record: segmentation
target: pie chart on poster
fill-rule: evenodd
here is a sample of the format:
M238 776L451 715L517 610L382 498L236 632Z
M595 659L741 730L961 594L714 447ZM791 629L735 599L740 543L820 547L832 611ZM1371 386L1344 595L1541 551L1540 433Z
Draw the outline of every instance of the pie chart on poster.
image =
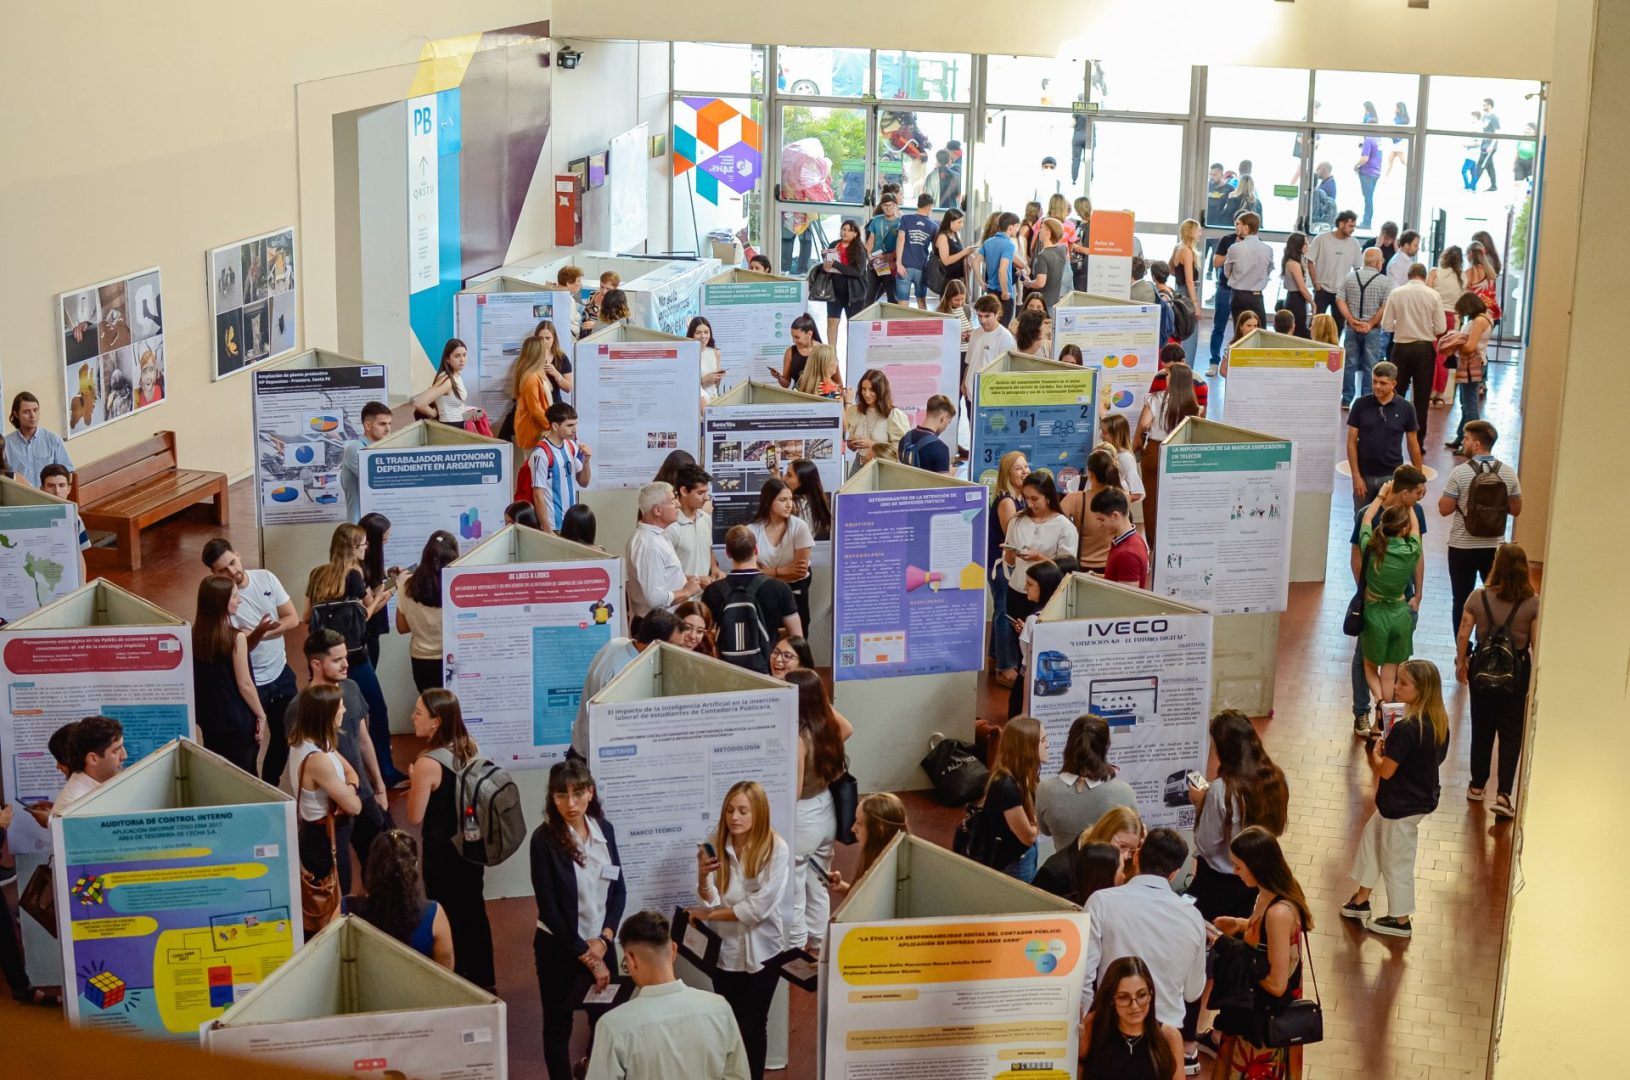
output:
M337 417L329 415L312 416L308 424L313 431L323 433L332 432L339 428L340 422Z
M1111 402L1114 408L1128 408L1134 403L1134 395L1132 391L1123 389L1114 392L1111 397Z
M286 486L278 486L271 489L270 496L273 501L281 503L287 503L295 501L300 497L300 490Z
M314 502L320 505L330 505L339 502L339 496L331 492L312 496Z
M311 464L315 459L315 450L310 446L301 446L294 450L294 459L301 464Z

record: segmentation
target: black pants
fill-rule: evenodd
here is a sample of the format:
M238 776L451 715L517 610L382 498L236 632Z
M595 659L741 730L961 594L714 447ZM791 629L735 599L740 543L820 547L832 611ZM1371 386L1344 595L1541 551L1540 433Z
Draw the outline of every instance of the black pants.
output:
M1196 907L1209 922L1221 916L1248 918L1253 910L1258 893L1257 889L1246 886L1240 876L1215 871L1204 858L1197 857L1195 875L1186 893L1195 899Z
M533 948L541 1002L544 1062L549 1080L572 1080L570 1047L575 1007L582 999L592 980L588 971L570 949L557 942L554 936L541 930L535 930ZM595 1014L591 1011L591 1043Z
M241 710L245 715L220 718L200 719L198 726L205 748L223 757L253 777L257 775L256 764L259 748L255 738L256 725L246 706Z
M1517 692L1503 693L1471 689L1469 694L1471 722L1470 783L1473 788L1484 788L1488 780L1494 744L1497 736L1499 747L1497 781L1497 794L1510 796L1513 790L1522 747L1527 703L1528 675L1526 667Z
M1490 148L1481 151L1476 166L1473 179L1474 188L1485 172L1489 179L1489 186L1484 190L1491 191L1497 190L1497 179L1494 168L1494 149L1491 145Z
M257 692L263 711L267 718L267 742L259 774L262 780L276 787L280 783L288 758L289 748L286 737L285 719L288 707L295 697L298 689L293 671L285 664L280 674L271 682L265 685L257 685Z
M19 998L26 997L31 989L20 944L16 919L1 890L0 892L0 972L4 977L13 996ZM0 847L4 846L5 833L0 829ZM19 877L18 890L20 895L25 884Z
M1336 303L1336 296L1334 292L1322 289L1314 289L1314 314L1322 314L1327 311L1333 316L1336 326L1338 339L1345 330L1345 319Z
M352 868L349 845L353 819L348 816L336 816L334 850L331 859L327 829L322 822L300 822L297 834L301 867L319 879L326 877L331 867L336 869L342 898L349 894L352 880Z
M763 1080L767 1050L767 1023L778 976L775 970L766 968L754 973L717 971L712 977L714 991L726 1000L735 1018L744 1043L752 1080Z
M1448 566L1452 599L1452 633L1458 633L1467 599L1474 590L1479 579L1486 583L1497 550L1493 547L1479 548L1461 548L1450 545L1447 550Z
M1030 600L1024 592L1016 590L1008 586L1006 596L1006 616L1022 623L1030 615L1039 610L1039 606ZM1027 665L1021 663L1019 672L1009 693L1007 718L1011 719L1023 712L1023 706L1026 680L1030 677Z
M445 909L453 939L455 954L455 973L489 992L495 988L495 979L492 934L484 898L484 868L449 852L446 856L424 861L423 873L426 896L440 904Z
M1435 344L1429 341L1402 343L1394 342L1391 347L1390 360L1398 368L1397 389L1399 393L1407 393L1416 412L1418 436L1424 451L1435 365Z
M432 659L410 658L412 675L416 688L421 695L428 689L442 687L444 670L441 658Z
M1281 306L1292 313L1294 321L1293 332L1295 336L1306 338L1310 337L1309 318L1309 305L1307 299L1298 291L1287 292Z
M349 848L354 853L358 876L365 876L369 850L375 838L383 832L395 827L389 813L376 804L371 794L362 800L362 812L354 818L345 819L349 822Z
M794 596L802 628L802 636L808 639L812 638L810 607L810 589L813 575L804 577L801 581L788 583ZM780 627L766 627L772 635L779 634Z
M1260 326L1264 329L1271 330L1273 325L1268 321L1262 292L1233 289L1230 306L1230 320L1236 322L1240 313L1247 310L1253 311L1257 314Z

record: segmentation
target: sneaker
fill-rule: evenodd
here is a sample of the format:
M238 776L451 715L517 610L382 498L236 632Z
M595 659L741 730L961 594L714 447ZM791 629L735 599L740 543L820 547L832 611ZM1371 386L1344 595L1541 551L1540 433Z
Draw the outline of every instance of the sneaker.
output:
M1371 734L1372 730L1369 713L1354 713L1353 729L1355 737L1366 738Z
M1469 801L1478 802L1484 801L1485 793L1484 788L1478 787L1468 787L1467 792L1467 797Z
M1366 920L1371 916L1371 906L1369 901L1357 902L1355 897L1347 901L1339 911L1343 917L1355 919Z
M1218 364L1213 364L1209 366L1206 374L1208 378L1218 377L1220 369Z
M1503 818L1513 818L1515 814L1514 804L1510 796L1502 793L1497 796L1493 809L1495 816Z
M1198 1051L1192 1054L1185 1053L1183 1067L1185 1076L1197 1076L1200 1071L1200 1057Z
M1444 442L1444 448L1457 455L1461 455L1463 451L1462 443L1458 442Z
M1412 935L1412 927L1411 923L1400 921L1390 916L1367 920L1366 925L1367 929L1378 934L1409 939Z
M1344 411L1350 410L1351 404L1350 400L1341 400L1339 408Z

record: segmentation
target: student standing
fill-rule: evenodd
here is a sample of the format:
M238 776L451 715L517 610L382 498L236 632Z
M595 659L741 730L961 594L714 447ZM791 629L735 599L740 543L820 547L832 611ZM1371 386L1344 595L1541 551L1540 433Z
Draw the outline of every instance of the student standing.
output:
M1483 297L1468 291L1456 303L1456 312L1463 321L1460 330L1455 377L1461 409L1456 437L1444 446L1457 454L1462 453L1464 432L1468 424L1481 419L1481 404L1487 369L1486 345L1493 328L1493 319Z
M766 365L766 369L783 389L795 386L815 347L821 343L817 326L813 318L805 313L794 318L788 329L793 343L784 352L781 370L777 371L773 366ZM829 327L836 321L829 317Z
M337 823L337 843L342 847L347 837L360 869L366 874L372 843L380 833L392 827L387 790L370 736L368 705L356 683L348 678L347 651L343 637L333 630L322 629L308 634L302 648L309 678L308 689L325 686L339 690L343 707L335 749L356 774L361 811ZM292 729L297 719L297 700L288 706L281 721L284 730ZM346 859L340 863L342 892L350 893L350 861Z
M854 221L845 219L840 227L838 240L824 254L821 270L830 280L833 296L826 300L828 338L837 340L841 320L846 314L852 321L867 304L869 281L874 279L869 267L866 247L861 238L859 227ZM810 355L807 347L799 346L799 335L794 333L795 346L789 348L784 359L782 376L770 371L779 380L785 375L787 379L783 386L797 384L804 361L795 357L794 348L801 348L803 357ZM792 329L797 330L798 322L795 318ZM813 339L816 344L820 343L817 333Z
M1002 322L1002 304L996 297L986 294L978 299L973 306L978 325L970 331L967 350L967 366L963 376L962 395L965 401L972 401L972 378L993 360L1017 348L1014 336Z
M931 215L934 205L933 195L924 194L918 197L916 212L901 216L894 247L897 279L896 287L900 302L909 303L914 293L920 310L927 310L928 290L925 283L924 275L938 228Z
M1259 323L1267 321L1263 295L1272 273L1273 263L1272 251L1258 237L1262 221L1255 212L1241 212L1235 222L1237 241L1229 249L1225 257L1223 270L1227 274L1231 290L1230 317L1237 319L1242 312L1249 310L1256 312Z
M656 643L666 641L677 645L681 643L678 621L672 610L656 609L641 620L632 637L613 637L600 647L591 660L587 669L576 715L571 731L571 744L567 754L586 761L589 751L589 701L647 648Z
M1007 585L1006 612L1008 617L1021 623L1038 608L1026 597L1025 585L1029 569L1037 563L1066 555L1075 557L1080 541L1075 526L1062 512L1062 499L1051 476L1041 472L1031 472L1022 482L1021 493L1025 506L1024 512L1012 517L1002 547L1002 558L1006 568Z
M1510 520L1522 512L1522 491L1516 468L1495 458L1492 452L1499 435L1492 424L1479 420L1467 423L1463 439L1467 460L1456 465L1449 475L1438 503L1439 515L1451 518L1447 555L1452 598L1452 624L1458 632L1468 596L1479 578L1487 583L1496 550L1503 544Z
M868 221L864 231L864 240L873 272L877 300L899 303L905 299L901 294L899 282L902 268L898 265L896 257L901 220L898 201L891 193L885 193L882 197L876 214Z
M724 548L733 569L704 589L701 599L711 613L718 630L718 658L760 673L771 673L770 656L778 634L785 633L798 638L805 632L795 595L788 584L763 573L759 564L761 544L752 528L736 524L727 531Z
M721 575L713 549L713 515L709 512L711 476L698 465L687 465L680 469L674 486L679 500L679 511L673 523L664 530L672 544L686 576L711 581Z
M232 618L240 604L237 588L231 579L211 574L200 582L197 594L197 610L192 629L192 658L198 727L205 746L255 777L257 751L266 734L266 717L251 672L247 637L233 625Z
M515 403L513 441L524 462L549 430L547 413L551 405L558 404L571 389L570 363L558 339L553 324L546 319L539 326L534 335L522 343L520 353L511 374L511 395Z
M1112 537L1090 510L1092 498L1100 491L1121 486L1122 476L1112 449L1101 445L1089 453L1083 475L1085 484L1081 489L1064 496L1061 505L1063 512L1075 526L1078 534L1077 569L1082 572L1102 573L1108 558Z
M910 423L905 413L894 406L889 380L881 370L868 369L858 382L854 403L845 410L844 419L847 446L854 454L851 473L878 456L877 451L880 446L889 446L888 456L897 458L897 447L909 429Z
M346 441L343 448L341 471L341 484L348 522L356 524L361 516L360 505L359 451L377 442L391 434L394 420L390 407L383 402L371 401L363 406L360 416L361 438Z
M336 752L343 709L341 693L337 687L318 686L303 690L294 703L292 723L288 726L289 755L283 787L296 797L298 822L297 841L301 867L319 881L327 877L331 870L338 876L342 897L349 882L348 849L339 836L339 824L329 820L336 815L357 815L362 805L356 791L357 777L352 767ZM308 933L322 927L307 927Z
M1406 463L1395 470L1391 481L1383 486L1377 498L1355 520L1349 539L1350 552L1349 567L1355 585L1364 580L1364 548L1362 544L1363 528L1368 523L1374 523L1382 512L1394 505L1402 505L1413 513L1419 533L1423 539L1427 532L1426 512L1419 502L1425 498L1427 481L1424 472ZM1370 695L1364 667L1362 636L1355 641L1352 665L1354 732L1359 737L1367 736L1371 726ZM1405 586L1404 599L1407 604L1422 592L1424 584L1424 559L1417 562L1413 579ZM1413 625L1418 626L1418 603L1408 608Z
M773 476L763 485L755 514L750 526L756 543L758 565L761 573L788 584L795 598L802 632L807 632L810 625L810 586L812 581L811 560L815 541L810 526L797 514L797 503L792 490L783 480Z
M410 635L409 654L414 683L418 692L443 685L444 663L442 620L442 578L445 567L460 556L458 542L450 533L437 529L427 539L417 566L411 573L405 571L399 578L396 628L398 633Z
M463 428L466 422L484 418L485 414L480 408L466 403L467 394L462 375L467 363L468 351L464 343L455 337L445 343L438 367L429 387L413 398L414 415L428 418L432 418L446 425Z
M1499 743L1498 783L1494 814L1507 819L1516 814L1512 794L1521 752L1531 673L1531 656L1537 634L1538 597L1533 587L1527 555L1518 544L1504 544L1497 550L1484 586L1472 593L1468 601L1456 637L1456 679L1469 687L1472 736L1468 799L1482 801L1496 737ZM1491 673L1506 676L1503 680L1491 677Z
M1020 262L1016 239L1020 225L1020 217L1010 212L1004 212L996 220L996 232L980 245L980 256L985 268L984 282L987 293L995 295L1001 304L1000 322L1005 325L1012 320L1015 304L1015 268Z
M1423 463L1415 409L1396 394L1398 369L1388 360L1376 364L1371 372L1371 392L1354 400L1348 413L1347 454L1353 494L1355 516L1375 499L1381 487L1404 461L1406 449L1409 463L1419 469Z
M1287 238L1280 265L1280 274L1284 297L1280 307L1290 310L1294 320L1292 333L1296 336L1309 338L1310 311L1314 303L1314 295L1307 283L1306 256L1307 237L1302 232L1294 232Z
M1451 245L1442 252L1437 266L1428 273L1426 282L1439 296L1445 333L1454 329L1456 320L1455 306L1461 295L1468 290L1463 269L1463 253L1460 247ZM1431 404L1448 405L1443 395L1447 381L1446 354L1438 352L1433 382Z
M1390 359L1398 371L1398 382L1408 393L1416 413L1417 434L1426 430L1432 394L1437 340L1444 334L1439 295L1424 283L1428 272L1419 264L1412 264L1405 268L1406 280L1391 291L1381 317L1381 328L1391 336ZM1408 257L1402 251L1392 261Z
M591 448L575 440L578 418L574 408L567 404L553 404L546 411L550 430L538 442L529 459L530 495L542 531L556 532L567 510L577 502L580 490L591 482Z
M1031 470L1023 451L1014 450L1004 454L1000 460L992 493L992 503L988 517L989 521L987 578L993 601L990 654L993 662L993 683L1006 689L1013 685L1021 657L1016 633L1007 619L1008 576L1003 547L1011 523L1023 509L1022 487Z
M1344 327L1344 318L1336 306L1337 293L1348 274L1362 265L1362 255L1359 243L1353 235L1357 221L1357 213L1344 209L1335 216L1334 228L1315 237L1309 247L1309 269L1315 297L1315 309L1318 314L1333 310L1339 333Z
M899 456L901 463L948 476L952 471L950 450L941 436L955 418L956 409L951 400L943 395L936 394L929 399L926 405L923 423L916 426L899 441Z
M1201 414L1201 408L1195 392L1196 382L1193 371L1187 364L1173 362L1165 367L1166 389L1146 394L1140 414L1134 448L1139 453L1144 493L1143 508L1144 526L1149 546L1154 547L1158 522L1159 473L1159 455L1161 443L1188 417Z
M1248 827L1260 826L1276 837L1287 827L1289 794L1284 772L1271 760L1248 717L1233 708L1216 715L1209 725L1209 734L1218 759L1217 775L1204 787L1189 786L1189 799L1197 808L1194 836L1197 869L1188 889L1202 915L1214 922L1219 915L1247 917L1257 899L1255 888L1236 871L1229 846Z
M1039 722L1030 716L1015 716L1002 730L996 763L990 774L979 809L975 829L979 842L970 857L1029 884L1038 870L1037 841L1040 833L1035 811L1035 793L1040 780L1040 765L1047 752L1047 737Z
M1052 839L1056 848L1073 847L1078 837L1115 806L1137 808L1136 794L1127 782L1116 778L1114 768L1109 764L1110 730L1107 722L1096 714L1088 713L1077 717L1070 727L1063 752L1060 772L1039 782L1035 796L1036 814L1039 831Z
M1080 1049L1081 1075L1096 1080L1180 1080L1184 1075L1182 1040L1178 1029L1157 1019L1157 993L1152 975L1143 960L1136 956L1122 956L1111 962L1100 979L1094 999L1100 1004L1083 1018L1083 1035Z
M1124 491L1114 488L1107 488L1094 495L1090 503L1090 511L1097 517L1099 526L1111 535L1111 543L1104 569L1105 580L1122 582L1141 589L1150 589L1149 548L1129 519L1130 506Z
M785 678L798 689L798 760L800 783L794 828L793 921L787 933L790 948L820 948L826 932L830 908L829 886L837 817L829 787L846 773L848 764L843 745L854 731L849 721L833 709L820 676L812 670L792 671Z
M1393 701L1396 667L1412 655L1415 618L1422 596L1418 590L1406 600L1407 585L1418 578L1418 566L1422 556L1421 540L1414 512L1403 505L1393 505L1362 526L1361 543L1364 553L1364 595L1363 624L1360 642L1364 657L1366 678L1379 719L1383 703Z
M840 872L833 870L829 878L832 893L845 894L865 875L896 835L910 832L904 802L894 793L882 792L863 796L858 803L853 831L860 853L853 882L845 882Z
M263 714L274 727L262 741L266 750L260 774L267 783L277 784L287 757L287 743L280 726L287 708L297 692L296 678L286 659L286 634L298 626L298 615L288 594L272 571L261 569L246 570L228 539L219 536L205 543L201 559L210 572L233 581L238 593L238 604L232 616L233 626L247 634L250 668Z
M359 523L367 539L367 543L361 555L361 571L365 587L371 592L387 596L394 585L396 568L386 568L384 554L390 535L392 522L385 514L375 512L363 515ZM369 658L375 669L380 668L381 638L390 631L389 616L385 607L381 606L370 614L367 622L365 639Z
M694 316L687 326L686 336L701 343L701 404L703 408L718 397L721 385L725 377L719 349L709 320L701 316Z

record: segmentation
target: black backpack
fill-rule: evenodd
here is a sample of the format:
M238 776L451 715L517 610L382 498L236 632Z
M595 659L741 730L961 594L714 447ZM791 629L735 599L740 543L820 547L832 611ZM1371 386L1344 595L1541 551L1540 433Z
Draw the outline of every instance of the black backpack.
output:
M325 629L337 632L344 638L348 651L355 652L365 647L368 616L362 602L356 599L339 599L333 601L313 604L308 624L308 632L313 634Z
M1178 341L1185 341L1193 334L1197 324L1196 314L1192 301L1184 290L1175 288L1169 298L1172 312L1174 327L1173 338Z
M764 625L755 596L767 580L761 573L744 583L730 579L730 587L719 610L717 644L720 658L737 665L765 674L770 671L769 656L774 641Z
M1496 461L1485 462L1474 460L1469 462L1474 474L1466 490L1466 503L1463 519L1465 530L1471 536L1485 538L1504 538L1510 509L1510 496L1506 483L1500 474L1500 463Z
M1510 626L1521 604L1513 604L1505 621L1498 626L1494 625L1486 589L1480 596L1489 632L1479 640L1468 661L1469 684L1473 689L1504 694L1518 692L1524 684L1523 669L1527 659L1526 654L1518 652L1510 633Z

